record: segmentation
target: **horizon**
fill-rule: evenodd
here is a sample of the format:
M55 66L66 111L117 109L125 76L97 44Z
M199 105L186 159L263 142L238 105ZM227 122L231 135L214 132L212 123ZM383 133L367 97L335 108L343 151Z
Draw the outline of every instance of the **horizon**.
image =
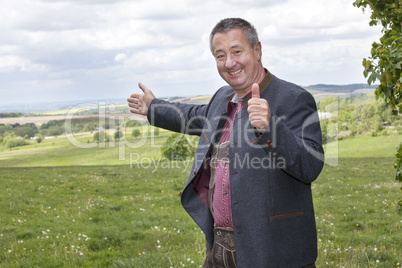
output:
M127 104L127 97L114 98L82 99L60 100L55 101L41 100L26 102L28 101L22 102L24 101L13 103L1 103L0 99L0 113L22 113L26 115L38 113L39 114L53 111L62 109L64 105L66 109L72 106L80 105L84 104L105 105L107 106L112 105L120 105ZM307 86L300 86L308 91L311 90L317 90L313 87L325 87L330 88L334 87L339 88L346 87L353 87L358 86L358 89L374 89L379 85L370 85L367 83L353 83L349 84L315 84ZM214 94L196 94L191 95L177 95L157 96L161 99L184 98L190 98L200 96L211 96ZM356 89L347 89L352 92ZM325 94L325 91L320 92ZM309 92L313 95L315 94Z

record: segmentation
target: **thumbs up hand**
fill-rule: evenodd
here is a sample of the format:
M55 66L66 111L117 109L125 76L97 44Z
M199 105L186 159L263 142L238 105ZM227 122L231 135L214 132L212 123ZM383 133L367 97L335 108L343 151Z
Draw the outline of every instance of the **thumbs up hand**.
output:
M129 105L131 107L130 111L133 113L144 115L146 116L148 111L149 106L151 102L155 97L150 89L149 89L144 85L141 83L137 84L143 92L144 93L134 93L127 99L128 103L128 107Z
M249 114L250 123L253 127L257 129L257 132L264 133L269 124L271 116L271 113L268 102L264 99L260 99L259 89L259 85L255 83L252 87L251 91L252 97L248 102L248 106L247 110Z

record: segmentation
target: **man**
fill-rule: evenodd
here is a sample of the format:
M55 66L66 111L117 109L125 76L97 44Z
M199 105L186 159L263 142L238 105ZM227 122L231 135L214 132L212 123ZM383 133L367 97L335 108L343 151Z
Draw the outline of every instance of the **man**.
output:
M131 112L146 115L151 124L173 131L200 136L191 174L181 196L182 205L205 234L207 247L204 267L314 267L317 255L317 239L311 189L311 184L318 176L323 166L323 151L321 143L321 132L314 99L307 91L272 75L261 63L262 47L255 29L250 23L242 19L224 19L217 24L210 35L210 45L220 76L230 85L221 88L215 93L208 105L191 105L172 103L157 99L146 86L139 84L143 94L133 93L128 100Z

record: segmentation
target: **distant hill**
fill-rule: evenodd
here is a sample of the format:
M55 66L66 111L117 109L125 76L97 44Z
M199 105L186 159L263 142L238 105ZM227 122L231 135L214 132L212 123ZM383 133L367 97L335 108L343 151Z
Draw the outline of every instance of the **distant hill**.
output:
M306 90L327 92L342 93L351 93L358 90L363 89L375 89L379 86L373 85L371 86L367 84L358 84L338 85L316 84L318 85L311 85L303 88L307 89Z
M313 85L303 87L313 95L317 102L319 102L324 99L330 96L335 96L341 98L347 98L353 96L364 96L373 93L377 87L376 85L371 86L367 84L356 84L340 85L336 85L319 84Z

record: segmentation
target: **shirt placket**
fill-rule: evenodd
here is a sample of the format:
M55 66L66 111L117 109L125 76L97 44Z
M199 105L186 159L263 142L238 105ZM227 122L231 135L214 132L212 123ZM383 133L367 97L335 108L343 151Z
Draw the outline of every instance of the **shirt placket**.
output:
M213 207L215 222L218 226L225 227L233 227L231 208L230 178L229 165L229 146L230 134L233 127L233 122L236 115L242 108L242 103L243 102L239 101L234 108L229 116L228 120L226 121L218 149L217 153L219 156L216 162L216 174L214 191L214 198ZM222 161L223 159L228 161Z

